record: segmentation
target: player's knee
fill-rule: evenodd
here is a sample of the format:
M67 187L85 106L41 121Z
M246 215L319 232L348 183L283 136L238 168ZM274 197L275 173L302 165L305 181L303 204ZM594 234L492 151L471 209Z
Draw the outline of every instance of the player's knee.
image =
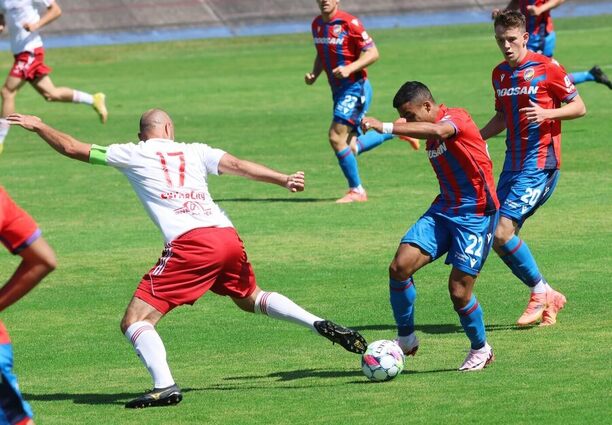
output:
M500 223L495 230L494 243L495 246L498 247L505 245L515 234L513 226L510 226Z
M389 277L394 280L402 282L409 278L412 274L412 272L408 266L400 264L396 259L389 265Z
M122 319L120 323L120 329L122 334L125 334L127 330L131 325L134 321L129 319L127 313Z

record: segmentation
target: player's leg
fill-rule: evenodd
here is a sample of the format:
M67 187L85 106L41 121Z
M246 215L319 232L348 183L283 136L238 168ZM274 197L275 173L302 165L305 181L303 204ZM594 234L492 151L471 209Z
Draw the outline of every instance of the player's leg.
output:
M439 222L435 213L428 211L410 228L402 238L399 246L389 268L389 298L397 329L397 336L396 341L406 355L414 355L418 349L419 342L416 336L414 326L415 304L417 293L413 275L418 270L435 259L448 248L448 233L443 225Z
M482 369L491 363L494 359L493 351L491 347L487 342L482 309L478 301L473 293L473 289L476 277L453 266L449 279L449 290L451 299L465 333L470 341L470 350L466 358L458 370L463 371L474 371Z
M580 84L585 82L594 81L598 83L606 86L610 89L612 89L612 81L599 66L595 65L591 69L587 71L577 72L573 72L569 74L570 80L575 84Z
M518 236L522 223L547 201L552 194L558 181L559 174L558 170L549 170L542 172L531 173L523 172L518 173L506 172L501 174L498 189L498 195L501 205L499 222L495 232L494 249L508 267L531 291L530 300L524 312L516 323L522 325L529 325L537 322L545 316L544 324L555 324L558 311L562 309L565 303L565 297L560 293L552 289L542 275L534 257L525 241Z
M13 353L11 344L3 324L0 321L0 419L0 423L5 424L34 425L32 418L33 414L31 408L28 403L24 400L18 388L17 378L13 371Z
M448 217L449 225L452 235L451 245L445 262L453 266L449 279L449 289L450 297L461 324L470 342L470 350L459 371L470 371L481 370L494 360L493 349L487 344L482 309L473 292L475 281L487 258L493 243L493 236L498 220L498 213L488 216L469 215Z
M48 75L43 75L31 81L32 86L48 101L80 103L92 106L99 116L102 122L105 123L108 115L105 103L105 95L102 93L91 94L81 91L66 87L56 87Z
M125 408L141 408L153 406L167 405L179 403L182 399L182 395L173 378L167 362L165 346L155 327L164 314L148 303L138 297L133 297L126 310L120 326L123 333L133 346L137 355L141 360L149 372L153 380L154 386L153 390L126 403Z
M372 87L368 79L366 79L363 84L360 99L361 107L355 109L355 114L354 119L357 126L357 135L351 142L351 147L356 156L376 148L386 141L392 139L394 136L390 134L384 134L373 131L362 133L359 128L359 124L367 112L372 101L373 93Z
M361 202L367 201L367 195L361 183L357 161L355 156L349 145L351 139L353 135L353 129L349 124L333 121L330 126L328 135L330 144L335 153L342 171L348 183L349 190L345 196L337 200L338 203Z
M25 80L9 74L6 79L4 84L0 92L2 99L2 117L0 120L0 153L2 153L4 140L7 136L11 126L3 118L11 114L15 111L15 98L19 89L25 84Z
M331 341L340 345L348 351L356 353L363 353L367 345L365 339L356 331L349 329L330 321L319 317L307 311L285 296L276 292L267 292L256 286L255 290L245 298L231 297L238 307L245 311L268 316L277 319L291 322L310 329L318 333Z

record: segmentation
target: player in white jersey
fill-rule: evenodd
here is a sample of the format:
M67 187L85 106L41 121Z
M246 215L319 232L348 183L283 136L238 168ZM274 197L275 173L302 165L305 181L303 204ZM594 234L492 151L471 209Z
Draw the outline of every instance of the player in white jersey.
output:
M259 164L239 159L221 150L197 143L189 144L175 142L173 122L163 110L153 109L144 113L140 121L139 143L115 144L105 147L83 143L45 124L38 117L16 114L8 116L8 121L36 133L61 154L81 161L115 167L127 177L149 215L164 235L166 245L158 262L142 279L122 319L121 328L152 376L154 383L154 390L127 403L125 407L136 408L180 403L182 395L172 376L167 363L164 345L154 327L165 314L179 305L192 304L208 290L231 297L238 307L248 312L261 313L279 319L288 320L311 329L351 352L363 353L367 345L362 336L357 332L311 314L281 294L262 291L257 284L242 243L229 219L212 199L208 191L207 180L209 174L234 174L258 181L276 184L294 192L304 191L304 173L300 171L290 175L283 174Z
M43 63L45 53L42 40L39 34L40 29L58 18L61 14L61 7L53 0L0 0L0 32L8 28L11 44L11 49L14 55L14 63L0 92L2 100L2 117L6 117L15 111L15 98L20 88L28 81L47 101L57 101L90 104L100 117L102 124L106 122L108 114L103 93L91 94L65 87L56 87L49 76L52 69ZM4 119L0 119L0 154L3 149L3 143L8 133L9 127ZM38 7L44 8L45 12L41 16L38 11Z

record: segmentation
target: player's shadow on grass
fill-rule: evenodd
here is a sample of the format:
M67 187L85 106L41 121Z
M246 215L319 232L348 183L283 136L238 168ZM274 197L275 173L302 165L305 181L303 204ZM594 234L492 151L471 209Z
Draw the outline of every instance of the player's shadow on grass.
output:
M308 369L303 369L299 370L274 372L266 375L251 375L228 377L224 380L231 381L264 379L276 378L276 382L284 382L307 378L337 378L358 376L362 376L361 372L357 370L345 371L328 370Z
M428 334L444 334L463 333L463 328L457 324L421 324L419 325L415 325L415 330ZM512 330L524 330L532 328L530 327L523 327L513 324L503 325L489 324L491 325L485 325L486 332L490 332ZM396 330L396 326L391 324L384 324L382 325L374 325L356 326L352 328L360 332L370 330L381 330L395 332Z
M326 202L335 201L337 198L300 198L294 197L296 198L225 198L219 199L215 198L215 202L219 203L224 202L268 202L291 203L309 203Z
M76 393L72 394L68 393L32 394L27 393L23 393L24 398L29 401L71 401L76 404L88 404L92 405L107 404L114 404L123 406L127 401L142 395L142 393L127 393L124 392L120 393L106 394L84 393Z

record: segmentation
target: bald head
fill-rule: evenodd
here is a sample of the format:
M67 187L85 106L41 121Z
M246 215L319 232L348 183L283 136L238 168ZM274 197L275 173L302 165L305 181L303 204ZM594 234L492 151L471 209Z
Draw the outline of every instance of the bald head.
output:
M147 111L140 117L140 126L139 139L145 141L152 138L174 139L174 129L172 120L166 112L160 109L155 108Z

